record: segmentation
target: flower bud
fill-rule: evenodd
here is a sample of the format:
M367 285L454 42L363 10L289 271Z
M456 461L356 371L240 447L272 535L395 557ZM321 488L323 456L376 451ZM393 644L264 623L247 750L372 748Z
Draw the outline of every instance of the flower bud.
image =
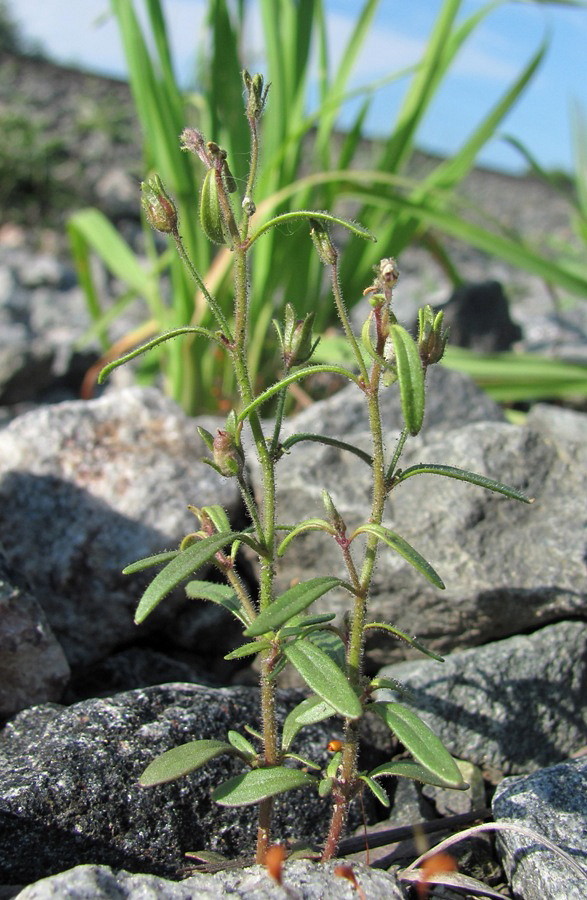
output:
M149 179L141 184L141 203L147 220L150 225L161 233L172 234L177 232L177 213L175 205L166 192L159 176L155 174Z
M321 261L325 265L334 265L338 257L338 252L331 240L327 229L321 221L310 217L309 221L311 226L310 235Z
M312 329L315 316L313 311L309 313L302 319L297 319L293 307L288 302L285 309L285 323L283 339L283 352L285 367L289 370L292 366L303 364L309 360L319 339L314 340Z
M242 74L243 80L247 94L246 114L249 119L258 120L263 112L267 97L269 86L264 87L264 77L260 74L250 75L246 69Z
M327 490L322 490L322 497L328 520L336 531L337 535L345 536L347 527L342 517L336 508L332 499Z
M226 430L218 429L214 438L213 445L213 454L214 462L219 472L226 477L234 477L242 474L244 466L244 455L242 449L237 443L234 437Z
M442 330L443 316L443 311L440 311L435 315L431 306L427 305L418 311L419 326L418 333L418 348L420 357L425 367L440 361L443 356L448 338L448 330Z

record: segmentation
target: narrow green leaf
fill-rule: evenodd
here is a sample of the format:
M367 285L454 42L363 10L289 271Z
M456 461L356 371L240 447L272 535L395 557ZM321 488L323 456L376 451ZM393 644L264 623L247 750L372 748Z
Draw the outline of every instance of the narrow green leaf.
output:
M110 373L115 369L135 358L149 351L159 345L182 335L190 334L198 336L204 336L210 340L218 340L213 334L206 329L198 326L185 326L163 333L103 367L98 376L98 383L103 383Z
M284 647L284 654L312 690L330 704L342 716L353 719L360 717L362 713L362 706L356 694L348 682L345 674L323 650L308 640L301 639Z
M415 762L407 760L402 760L394 762L387 763L380 766L370 772L368 777L375 778L384 776L407 777L422 783L462 790L466 790L469 786L463 781L459 784L440 778L425 767Z
M227 753L234 754L235 750L230 744L219 740L211 740L192 741L178 746L164 753L151 762L141 775L138 783L145 788L175 780L201 767L214 758Z
M489 490L526 503L533 503L532 499L520 491L495 480L472 472L451 466L432 464L417 464L406 469L397 475L395 481L398 483L416 474L434 474L465 481Z
M402 326L396 324L390 326L390 335L394 349L401 399L403 417L407 428L412 435L417 435L422 426L425 401L424 372L417 345L412 337Z
M224 656L224 659L229 661L232 660L244 658L251 655L254 655L271 647L270 642L264 641L256 641L248 642Z
M191 545L176 555L166 567L157 574L144 593L139 603L135 616L135 623L140 624L175 587L206 563L221 549L232 541L243 536L238 532L229 532L221 535L213 535Z
M312 219L326 222L332 225L341 226L345 228L355 235L375 243L378 239L366 228L360 224L344 218L327 213L310 210L297 210L278 215L261 225L257 230L250 238L248 244L249 247L263 234L271 228L276 226L280 226L287 223L298 220L304 220L308 221Z
M364 461L367 465L372 466L373 460L369 454L351 444L341 440L324 435L308 433L297 433L285 439L281 445L283 450L287 450L299 442L304 441L310 441L325 444L323 445L332 446L348 451Z
M276 382L269 388L257 396L252 402L242 409L238 416L238 423L244 422L249 416L251 412L261 406L274 396L290 385L308 376L323 373L328 373L337 374L347 378L358 385L358 378L350 371L342 366L332 365L312 365L297 370Z
M308 633L308 629L330 622L337 617L335 613L326 613L312 616L296 616L289 624L280 630L281 637L291 636Z
M366 625L364 629L378 629L386 631L392 634L396 637L428 656L440 662L444 662L444 658L427 648L415 637L411 637L399 629L386 623L373 622Z
M336 710L329 704L319 696L311 696L300 703L289 713L284 722L282 733L282 746L284 751L288 750L299 731L305 726L310 724L314 724L336 715Z
M243 754L247 757L255 757L257 753L255 748L248 739L239 733L233 730L229 730L227 737L229 742L239 753Z
M248 772L230 779L217 787L212 793L213 800L223 806L236 807L253 805L269 797L295 789L309 786L317 783L318 779L314 776L296 769L279 766L275 767L254 769Z
M138 560L128 565L122 570L122 574L127 575L133 574L137 572L169 561L175 558L180 551L178 550L171 551L164 551L156 555Z
M279 557L283 555L288 545L294 537L307 530L321 530L327 533L332 534L336 533L333 526L325 520L318 518L311 518L300 523L296 526L292 528L276 550Z
M187 583L185 588L187 596L191 599L198 599L207 600L218 604L233 614L245 626L249 624L249 619L246 615L233 589L227 585L220 584L204 581L195 580Z
M390 801L388 796L384 789L371 777L367 775L360 775L359 777L369 788L377 799L386 807L390 807Z
M301 582L288 590L267 607L243 633L248 637L256 637L275 630L308 607L317 599L334 587L340 584L340 579L330 576L324 576L311 579L305 582Z
M445 589L444 583L431 565L406 541L398 534L383 526L370 523L366 523L355 530L352 537L360 533L369 533L373 534L401 555L408 562L422 574L433 584L440 589Z
M417 762L447 785L454 787L462 787L464 783L462 776L455 761L440 740L428 726L410 709L396 702L376 702L370 708L378 714L411 754Z

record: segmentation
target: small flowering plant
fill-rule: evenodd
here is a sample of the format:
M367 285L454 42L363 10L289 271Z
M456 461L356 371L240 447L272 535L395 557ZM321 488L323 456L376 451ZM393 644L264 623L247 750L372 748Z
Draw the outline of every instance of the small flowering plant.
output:
M250 527L234 531L222 506L190 507L200 526L184 538L178 549L134 562L124 570L127 574L162 565L137 605L136 622L141 623L172 590L185 581L188 597L218 603L242 624L244 643L225 658L259 657L261 732L228 733L226 740L198 739L172 749L152 761L139 781L147 787L181 778L224 753L240 758L244 772L215 787L213 800L226 807L259 804L256 860L263 863L273 839L271 828L273 797L295 789L313 790L332 799L332 814L322 859L334 856L346 822L351 801L367 789L384 805L390 804L380 779L399 775L426 783L459 789L467 787L453 758L415 711L404 703L377 699L377 689L399 687L394 681L366 677L361 666L366 636L371 629L382 629L436 659L442 659L391 624L369 621L369 591L379 551L398 553L440 591L445 585L430 563L398 533L385 525L385 508L390 492L406 479L425 473L459 479L528 503L524 494L491 479L446 465L418 464L402 470L398 467L406 440L419 432L424 418L426 370L442 358L447 338L441 315L427 306L420 310L416 340L397 321L391 305L399 271L393 258L382 259L365 291L371 308L359 335L352 329L339 282L338 253L328 229L335 224L364 239L375 240L365 228L328 213L305 210L279 215L261 224L253 223L255 182L259 153L258 126L268 94L261 75L244 74L246 113L251 135L250 165L244 195L237 206L237 187L223 149L191 128L182 133L182 146L199 157L206 169L200 200L201 227L211 241L230 247L234 258L234 310L228 319L187 256L181 238L175 205L156 174L142 185L142 203L147 220L160 232L170 235L216 320L217 331L190 325L165 333L106 367L101 374L163 342L190 333L214 342L231 360L239 386L240 405L229 412L224 426L213 435L201 427L199 431L211 455L205 461L223 477L236 479L249 515ZM293 221L307 221L309 236L331 277L334 304L355 362L354 368L311 363L318 340L313 333L313 313L298 320L293 305L286 305L284 323L274 322L284 363L280 379L256 395L247 367L250 251L267 230ZM276 521L276 479L281 458L297 441L321 441L358 456L372 472L372 499L363 521L348 529L327 491L323 491L324 515L288 525ZM318 434L281 435L288 386L318 372L336 373L355 385L367 404L372 440L371 454L343 441ZM337 543L346 569L345 579L327 575L310 578L279 594L274 583L279 561L298 534L319 530ZM367 715L378 716L409 752L411 759L393 760L368 772L358 769L359 723ZM325 770L291 750L297 735L304 726L335 717L343 719L344 740L331 742L331 760ZM294 667L309 688L309 696L289 713L280 731L276 722L275 680L286 664ZM379 391L393 388L400 392L404 425L390 459L385 453ZM346 590L350 606L344 624L336 624L332 614L312 614L311 604L334 588ZM239 547L245 543L259 561L259 594L252 595L239 576L236 560ZM263 478L260 499L252 495L246 475L247 452L255 452ZM188 579L210 563L224 576L224 583ZM268 400L275 404L275 418L268 432L259 415ZM245 450L241 432L250 429L254 451Z

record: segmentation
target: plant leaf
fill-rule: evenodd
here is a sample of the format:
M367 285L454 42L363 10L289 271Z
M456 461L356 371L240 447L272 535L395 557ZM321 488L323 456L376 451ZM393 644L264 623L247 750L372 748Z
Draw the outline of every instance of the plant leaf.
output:
M220 805L234 807L253 805L266 798L294 789L308 786L317 783L318 779L314 776L296 769L279 766L255 769L230 779L217 787L212 793L212 799Z
M152 761L139 778L139 784L144 787L148 787L173 781L201 767L214 758L226 753L235 754L235 749L228 743L218 740L209 739L192 741L178 746L165 752Z
M387 631L416 649L439 662L444 662L444 657L439 655L425 647L416 637L411 637L399 629L386 623L373 622L365 625L365 630L370 629L378 629Z
M336 663L319 647L307 639L300 639L284 647L284 654L312 690L326 701L338 712L347 718L356 719L362 714L362 706L356 694L348 682L346 676Z
M330 534L334 534L334 527L324 519L314 517L301 522L290 530L277 549L277 554L280 558L284 553L291 540L299 534L307 530L321 530Z
M314 724L336 715L336 710L329 704L319 696L311 696L300 703L288 714L284 722L282 733L282 747L284 751L288 750L297 734L305 725Z
M307 639L312 643L316 645L333 660L340 669L344 672L346 663L346 650L345 645L341 637L336 631L329 629L318 629L309 633Z
M351 540L359 533L368 533L373 534L401 555L408 562L422 574L434 585L440 589L445 589L445 585L435 570L408 542L395 532L383 526L371 523L367 523L358 527L352 535Z
M416 474L434 474L464 481L485 488L489 490L526 503L532 503L533 499L527 497L524 493L488 477L455 467L435 464L417 464L398 473L394 480L398 483Z
M390 807L390 801L388 796L384 789L371 777L367 775L360 775L359 777L369 788L382 805L386 807Z
M146 558L143 558L132 563L127 566L122 570L122 574L127 575L133 574L137 572L169 561L173 559L179 554L180 550L174 550L172 551L165 551Z
M239 753L251 758L256 757L257 753L254 746L250 742L250 741L238 732L230 729L227 736L230 743Z
M425 767L411 760L399 760L399 761L387 763L380 766L368 773L370 778L375 778L384 776L407 777L422 783L445 787L457 788L465 790L468 786L463 782L460 786L455 786L452 782L448 782L432 773Z
M393 344L400 391L403 417L410 434L417 435L422 426L425 402L424 371L416 343L409 333L401 325L395 324L390 326L390 336Z
M370 708L378 714L416 760L432 775L440 779L444 785L462 789L467 787L456 763L440 740L428 726L410 709L396 702L376 702ZM370 776L375 777L371 771Z
M187 596L191 599L200 599L210 601L222 606L230 612L246 626L249 622L242 607L239 602L233 589L227 585L220 584L206 581L195 580L187 583L185 588Z
M243 536L240 532L229 532L224 534L210 536L191 545L176 555L166 567L157 574L144 593L139 603L135 616L135 623L140 624L175 587L206 563L221 549L230 542Z
M307 616L299 615L290 620L290 624L281 629L281 636L305 633L307 629L313 626L318 626L330 622L337 617L335 613L326 613Z
M317 599L334 587L340 584L340 579L332 576L324 576L311 579L305 582L301 582L288 590L263 610L251 625L243 632L248 637L256 637L275 630L303 611Z
M256 654L271 647L271 643L267 641L260 641L256 640L244 644L224 656L224 660L233 660L242 658Z

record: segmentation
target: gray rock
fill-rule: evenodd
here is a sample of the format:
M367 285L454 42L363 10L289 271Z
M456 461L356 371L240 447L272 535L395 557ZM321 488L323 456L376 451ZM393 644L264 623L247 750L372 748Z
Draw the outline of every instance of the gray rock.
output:
M155 389L130 389L88 402L69 402L39 409L17 418L0 433L0 522L8 563L25 577L72 665L90 665L123 645L169 625L168 638L193 650L195 646L221 655L223 640L232 637L226 627L214 646L210 641L211 630L219 626L219 608L186 602L182 591L181 610L174 602L164 603L140 630L132 623L137 601L151 573L125 578L120 571L130 562L176 546L183 535L194 530L195 520L186 505L221 503L235 520L240 516L240 500L233 484L200 463L206 450L197 433L195 423Z
M504 779L498 787L493 800L494 817L497 823L517 824L529 828L548 839L568 854L583 872L583 877L564 860L535 839L514 831L498 831L497 849L515 896L548 900L583 900L587 894L587 758L567 761L524 777Z
M196 874L179 883L148 875L135 875L122 871L114 873L109 867L92 865L80 866L29 886L18 894L19 900L56 900L65 896L70 900L182 900L214 900L225 897L253 900L280 900L285 896L294 897L298 900L320 900L327 897L336 897L342 900L355 900L358 891L351 882L335 873L335 869L342 863L336 860L318 865L302 859L286 864L283 875L283 882L288 894L270 878L263 867L257 866L235 871L226 871L213 875ZM369 900L402 900L403 894L395 878L390 874L355 863L352 868L359 885Z
M206 738L225 739L229 728L243 732L245 723L258 728L258 691L246 688L210 689L195 685L173 684L129 692L104 700L88 700L67 708L44 705L23 712L6 725L0 736L0 869L6 882L27 883L82 863L96 863L175 878L183 874L186 851L209 849L235 858L252 852L256 837L256 807L224 808L210 801L210 790L220 782L243 771L243 764L229 755L221 757L181 780L149 789L142 789L136 780L149 762L163 751L191 740ZM276 798L274 840L299 839L320 845L328 824L330 804L311 789ZM295 751L323 766L328 759L327 744L332 732L332 722L306 728L296 740ZM278 693L278 720L302 698L298 692ZM351 817L351 828L359 824L358 814Z
M412 697L409 702L441 739L452 753L483 768L508 774L527 773L564 760L587 741L587 711L584 700L587 695L587 622L570 621L548 626L528 636L517 636L485 646L453 653L441 664L431 660L414 660L382 668L380 675L395 678L408 688Z
M528 428L484 421L449 430L428 428L407 444L401 462L402 469L420 462L440 463L467 469L512 485L537 499L529 506L454 479L424 475L408 479L391 493L383 522L415 547L435 568L447 587L441 592L395 552L382 546L372 584L370 616L374 621L388 621L440 651L484 643L571 616L587 616L587 584L584 571L587 548L584 502L587 491L587 445ZM359 459L345 451L311 442L294 445L278 472L279 520L289 523L324 514L320 491L326 487L350 530L367 521L370 509L370 469ZM324 573L346 576L339 547L326 535L307 530L289 544L279 578L282 585ZM330 421L340 423L338 435L369 452L370 436L360 430L351 403L346 421L337 397L334 416L329 403L322 404L326 428L320 429L320 409L314 411L314 427L306 416L307 430L331 430ZM368 653L376 666L413 653L380 633L369 642ZM332 591L316 604L316 611L344 612L349 604L343 591ZM393 449L397 433L389 428L385 417L388 456ZM444 422L433 399L429 403L430 412Z
M8 717L28 706L60 699L69 678L69 668L63 652L52 631L40 606L24 588L16 584L13 577L6 567L3 552L0 547L0 719Z
M529 411L526 421L527 427L539 432L547 438L585 443L587 439L587 415L567 408L541 403L533 405Z

